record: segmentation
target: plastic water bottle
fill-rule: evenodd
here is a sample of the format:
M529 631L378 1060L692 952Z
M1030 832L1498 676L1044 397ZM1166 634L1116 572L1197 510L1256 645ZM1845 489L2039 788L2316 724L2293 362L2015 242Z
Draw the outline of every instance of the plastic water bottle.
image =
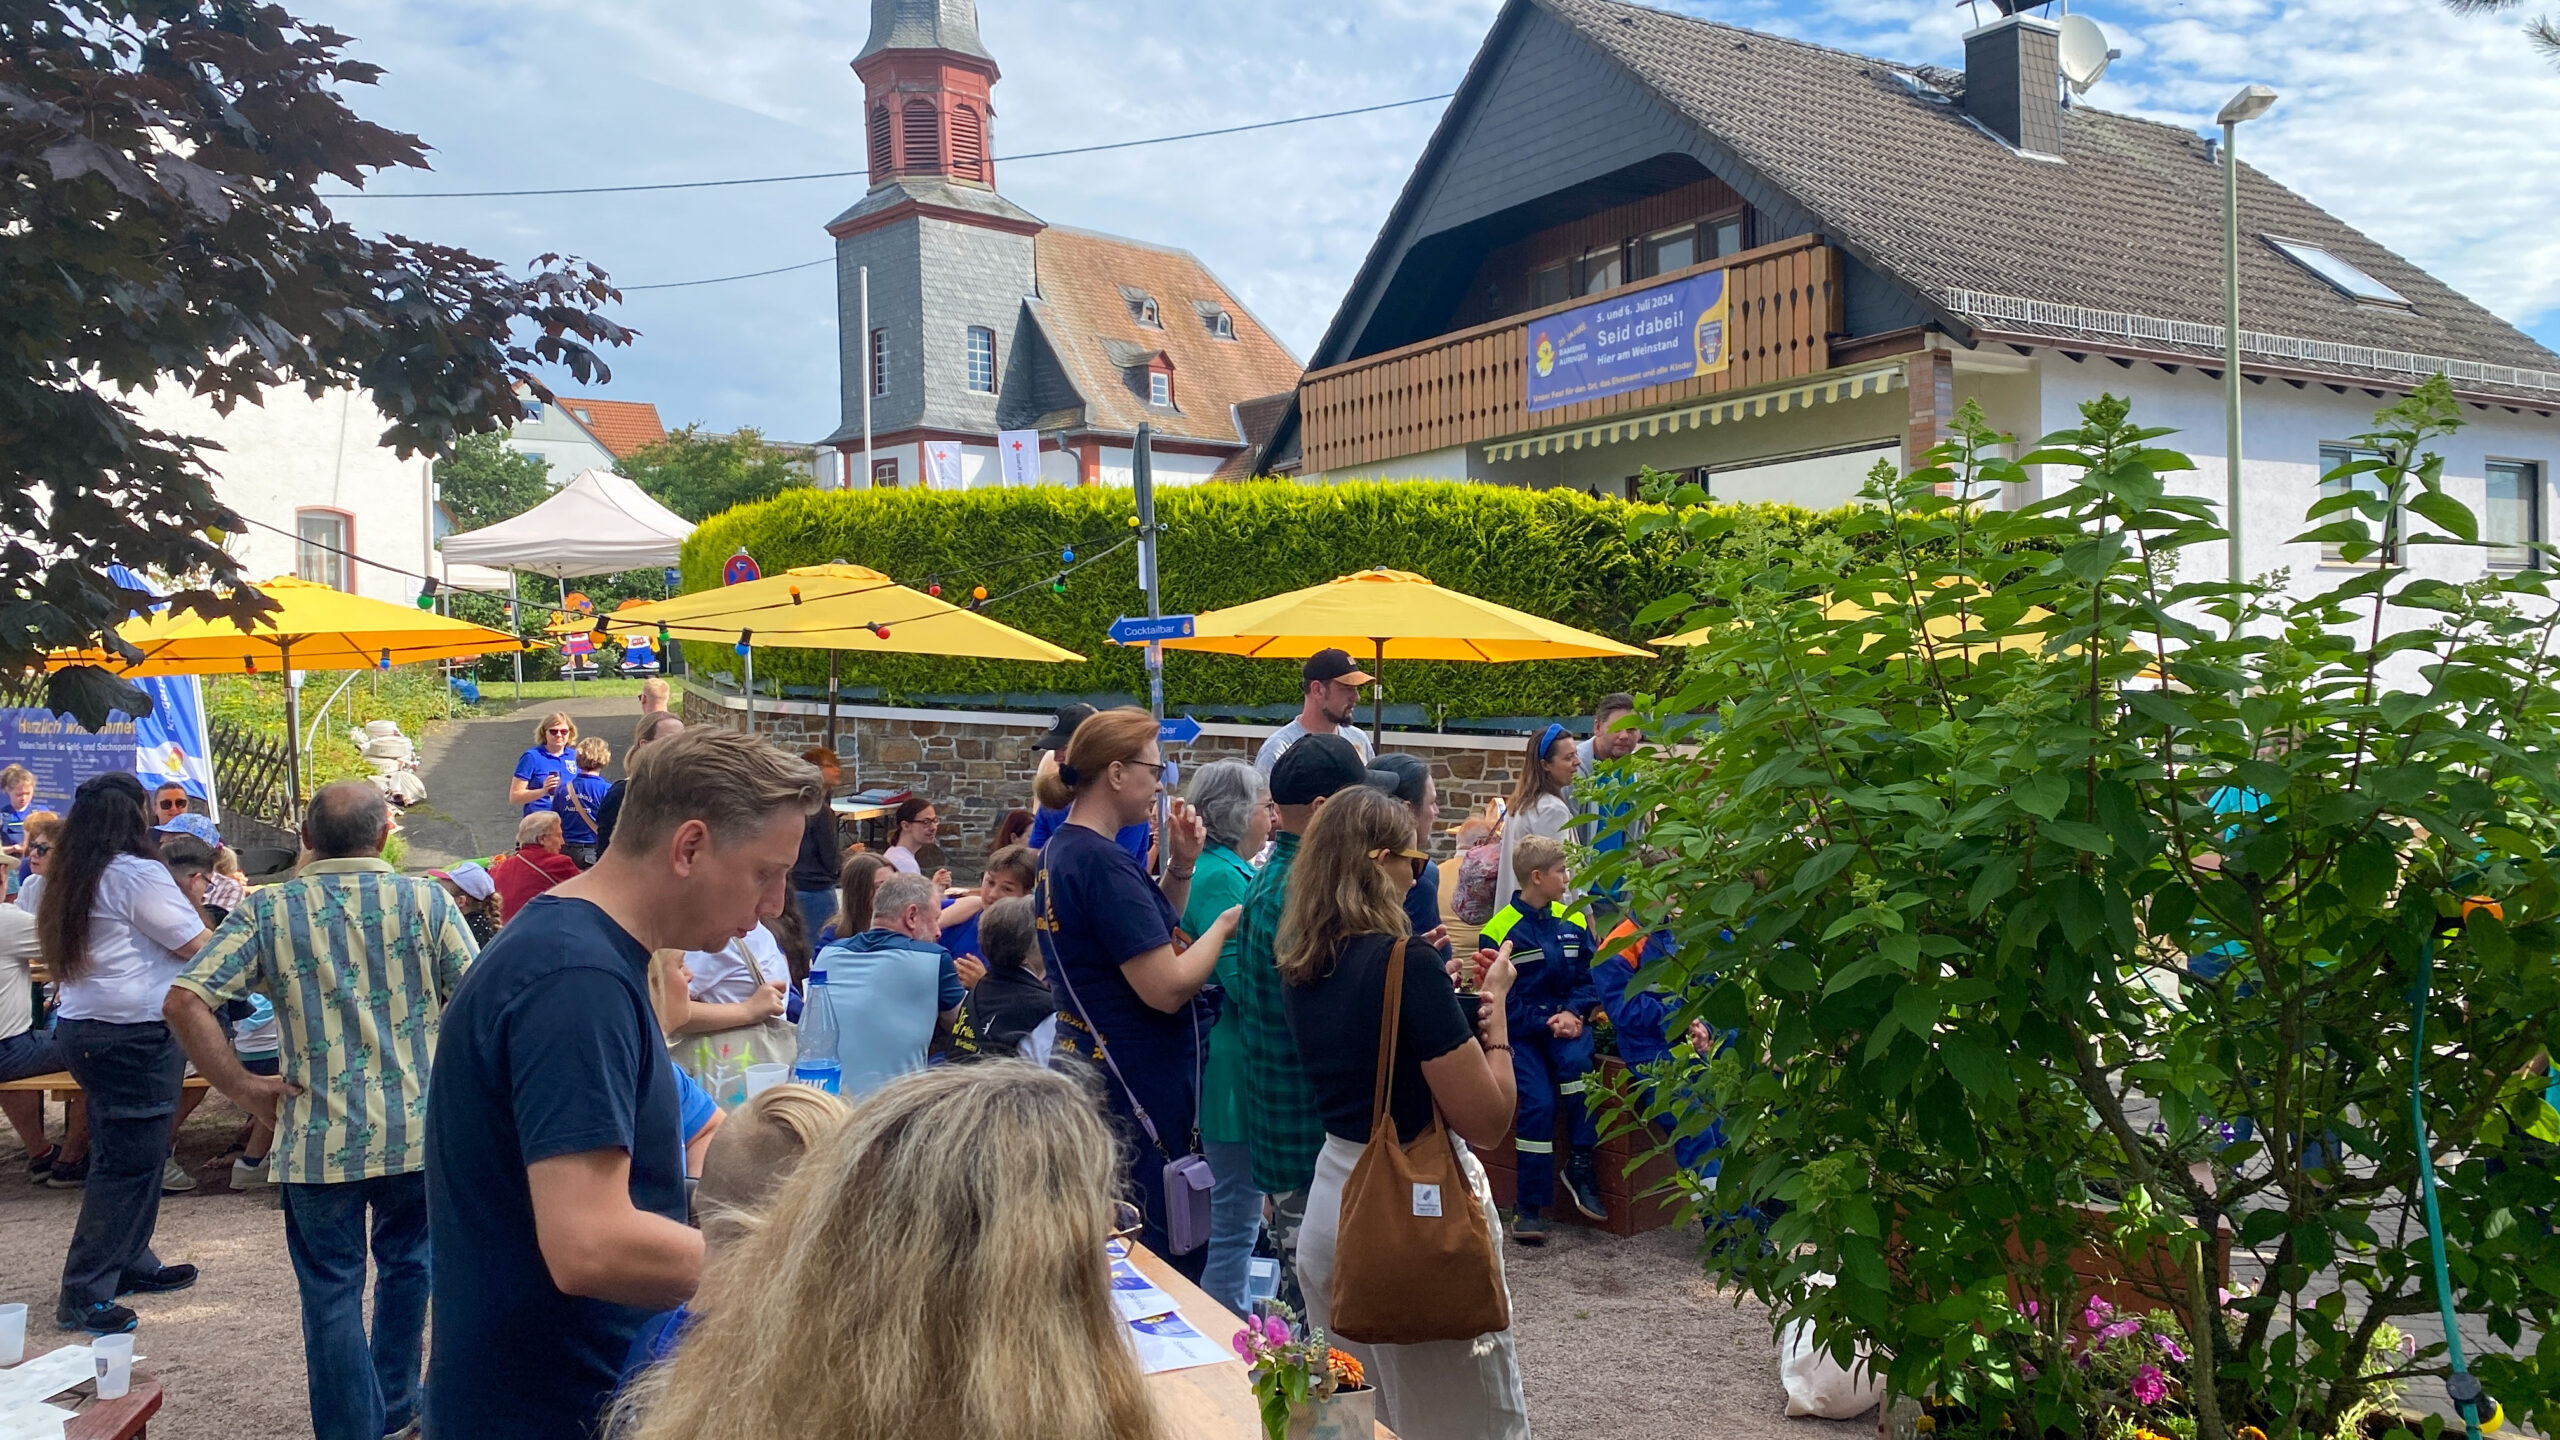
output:
M841 1066L839 1058L839 1026L825 988L826 972L813 969L808 975L798 1032L798 1050L793 1069L793 1081L825 1090L829 1094L841 1094Z

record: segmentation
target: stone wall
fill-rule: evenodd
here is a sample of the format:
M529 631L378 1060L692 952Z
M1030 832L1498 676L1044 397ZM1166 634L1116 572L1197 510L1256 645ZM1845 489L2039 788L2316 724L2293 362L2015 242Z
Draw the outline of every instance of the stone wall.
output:
M1007 809L1030 806L1036 759L1028 746L1052 724L1046 714L921 710L846 705L839 710L835 748L845 761L851 788L906 788L935 802L947 861L955 871L972 872ZM1386 748L1416 754L1432 762L1442 813L1442 831L1428 847L1443 859L1452 851L1447 828L1496 797L1507 798L1518 777L1527 737L1484 737L1393 730ZM758 701L755 731L794 749L827 743L827 722L824 704ZM1198 741L1171 750L1186 771L1218 759L1250 760L1274 727L1209 724ZM687 683L679 699L686 724L744 729L744 707L736 696L718 696Z

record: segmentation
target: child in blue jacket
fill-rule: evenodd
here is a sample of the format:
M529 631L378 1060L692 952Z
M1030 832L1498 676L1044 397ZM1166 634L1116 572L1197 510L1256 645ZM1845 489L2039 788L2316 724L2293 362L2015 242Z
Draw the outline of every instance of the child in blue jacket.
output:
M1567 1197L1584 1215L1596 1221L1607 1218L1596 1180L1597 1133L1584 1101L1595 1045L1587 1023L1602 999L1591 974L1597 947L1583 915L1563 903L1570 878L1562 843L1535 835L1521 838L1513 848L1513 865L1521 886L1481 929L1482 943L1507 948L1517 976L1506 1000L1517 1092L1517 1215L1511 1234L1522 1245L1543 1245L1548 1233L1543 1210L1554 1201L1556 1120L1561 1109L1570 1139L1565 1169Z

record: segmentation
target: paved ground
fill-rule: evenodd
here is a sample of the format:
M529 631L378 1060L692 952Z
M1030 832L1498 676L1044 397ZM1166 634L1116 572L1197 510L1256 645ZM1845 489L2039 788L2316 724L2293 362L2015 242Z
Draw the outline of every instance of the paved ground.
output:
M1702 1279L1684 1232L1664 1231L1628 1242L1564 1226L1543 1252L1513 1251L1510 1264L1517 1332L1536 1436L1555 1440L1869 1440L1874 1423L1786 1420L1765 1311L1717 1291ZM142 1320L138 1348L170 1397L151 1433L162 1440L306 1440L310 1436L296 1292L273 1191L230 1194L223 1154L240 1126L239 1114L215 1096L180 1137L179 1156L203 1177L200 1190L163 1201L157 1244L164 1261L199 1264L204 1280L189 1292L131 1299ZM1 1146L11 1162L0 1174L0 1301L30 1304L32 1349L50 1348L62 1338L49 1324L63 1254L78 1208L79 1194L23 1185L14 1146Z
M638 716L637 701L626 697L593 699L528 701L522 709L439 726L421 745L420 765L429 798L403 812L402 829L409 846L405 864L409 869L440 868L468 858L500 854L512 848L519 809L507 802L507 781L521 752L534 742L533 731L543 716L557 709L573 716L583 733L599 734L612 745L617 761L606 774L620 778L620 760ZM504 705L504 685L483 691L490 705Z

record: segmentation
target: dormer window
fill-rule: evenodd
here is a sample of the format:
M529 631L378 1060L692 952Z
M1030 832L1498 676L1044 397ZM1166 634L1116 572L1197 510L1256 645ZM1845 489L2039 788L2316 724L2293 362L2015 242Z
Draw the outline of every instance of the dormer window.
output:
M1216 339L1232 341L1236 338L1234 327L1230 316L1219 306L1207 301L1194 301L1193 305L1209 335Z
M1138 324L1151 328L1162 328L1160 310L1154 298L1142 290L1128 286L1121 286L1121 292L1133 319Z
M2309 243L2265 234L2263 239L2280 253L2360 304L2377 305L2413 310L2412 302L2387 285L2327 250Z
M1150 405L1169 408L1172 404L1171 375L1163 370L1151 370L1148 376L1148 397Z

